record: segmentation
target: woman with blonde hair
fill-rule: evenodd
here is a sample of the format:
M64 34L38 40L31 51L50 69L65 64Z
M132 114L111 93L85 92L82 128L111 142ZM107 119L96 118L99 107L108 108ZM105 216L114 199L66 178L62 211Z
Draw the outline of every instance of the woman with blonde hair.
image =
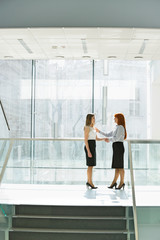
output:
M116 169L115 170L115 175L113 180L111 184L108 188L112 188L115 187L115 189L120 190L122 187L124 190L125 185L124 180L124 173L125 175L124 168L124 146L123 141L127 138L127 134L126 127L125 118L123 114L122 113L118 113L114 115L114 118L116 125L117 123L115 130L108 133L105 133L96 128L96 131L108 138L106 140L107 142L112 141L113 143L112 145L113 149L112 168ZM119 175L120 177L120 183L117 189L117 182Z
M88 167L87 172L87 176L88 180L86 184L87 187L93 189L97 189L97 187L95 187L92 181L92 170L95 165L96 167L96 140L101 141L101 140L105 140L105 138L98 138L97 135L95 127L94 128L95 122L95 118L94 114L88 114L86 117L86 123L84 129L84 137L85 145L84 149L86 154L86 164Z

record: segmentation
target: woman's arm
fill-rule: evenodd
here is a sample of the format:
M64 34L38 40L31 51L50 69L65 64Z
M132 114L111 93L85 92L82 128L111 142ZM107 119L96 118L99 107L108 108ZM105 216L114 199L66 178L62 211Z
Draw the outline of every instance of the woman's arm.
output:
M102 141L106 139L104 138L98 138L96 135L96 141Z
M113 135L113 131L109 132L110 133L105 133L101 131L98 132L106 137L112 137Z
M85 127L84 132L84 137L85 145L87 150L88 156L89 157L90 157L91 159L92 155L89 148L88 141L89 131L89 127Z
M113 131L109 132L110 133L105 133L96 128L95 127L96 131L97 132L107 137L112 137L113 135Z

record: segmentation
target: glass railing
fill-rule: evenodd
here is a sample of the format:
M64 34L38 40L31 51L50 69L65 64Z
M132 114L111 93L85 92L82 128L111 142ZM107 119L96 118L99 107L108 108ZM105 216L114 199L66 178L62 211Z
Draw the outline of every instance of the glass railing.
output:
M0 181L2 185L11 184L32 184L73 185L85 185L86 179L86 164L84 148L84 139L21 139L15 138L17 139L0 139L0 144L2 155L0 168ZM114 172L111 168L112 160L112 144L104 142L97 142L97 164L93 172L94 176L93 176L95 184L100 185L108 185L113 181ZM135 160L132 163L133 155L133 143L129 141L125 141L125 157L124 161L126 190L124 198L132 198L135 234L135 239L138 240L136 202L134 183L134 174L133 167Z
M47 184L78 185L85 184L86 180L86 168L84 148L84 139L16 139L0 139L0 182L3 184ZM160 216L159 218L160 209L160 141L156 140L129 140L125 142L125 175L126 191L128 195L131 195L133 204L133 209L135 239L147 240L148 234L144 239L143 236L152 226L152 233L157 231L157 235L159 238L158 231L160 227ZM110 184L113 178L114 172L111 168L112 156L112 148L111 143L97 142L97 165L94 169L94 183L100 185L106 185ZM5 219L6 217L1 209L1 217ZM3 223L2 225L2 233L3 231ZM144 232L144 226L146 227Z
M8 240L9 238L9 230L11 227L11 219L13 211L13 207L12 205L8 205L0 204L0 240Z
M131 140L130 143L131 150L130 155L132 160L134 177L135 199L136 210L137 214L137 224L139 239L143 240L143 239L147 240L151 239L158 240L160 233L159 228L160 230L160 140Z
M160 186L160 141L156 140L132 140L131 142L132 158L133 164L133 168L135 172L135 185L138 191L138 186L143 186L145 190L148 186Z
M84 148L84 139L11 139L6 140L6 151L3 157L3 164L8 153L8 158L2 183L9 184L14 184L12 183L21 184L71 184L80 185L86 183L86 164ZM113 171L111 170L112 156L112 148L111 143L97 142L97 165L94 169L94 180L96 184L110 184L113 178ZM130 178L128 166L128 151L127 142L125 142L125 157L126 181L130 187ZM1 140L1 146L4 140Z

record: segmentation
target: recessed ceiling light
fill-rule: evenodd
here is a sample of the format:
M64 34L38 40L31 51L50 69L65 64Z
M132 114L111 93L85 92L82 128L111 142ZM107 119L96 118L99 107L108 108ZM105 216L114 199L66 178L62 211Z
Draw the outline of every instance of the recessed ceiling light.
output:
M135 56L134 58L138 59L142 59L144 57L142 56Z
M108 58L118 58L115 56L108 56Z
M91 58L91 56L81 56L84 58Z
M56 56L56 58L64 58L64 56Z
M4 58L9 58L9 59L14 57L12 56L4 56Z

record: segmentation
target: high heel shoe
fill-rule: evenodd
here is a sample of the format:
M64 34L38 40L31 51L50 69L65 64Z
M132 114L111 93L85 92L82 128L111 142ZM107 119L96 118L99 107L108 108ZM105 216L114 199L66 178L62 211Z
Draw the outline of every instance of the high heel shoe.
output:
M117 188L116 189L116 190L120 190L122 187L124 191L125 183L122 184L122 185Z
M116 182L107 188L112 189L115 187L116 190L117 183Z
M97 189L98 187L93 186L87 182L86 185L88 189L90 187L92 189Z

